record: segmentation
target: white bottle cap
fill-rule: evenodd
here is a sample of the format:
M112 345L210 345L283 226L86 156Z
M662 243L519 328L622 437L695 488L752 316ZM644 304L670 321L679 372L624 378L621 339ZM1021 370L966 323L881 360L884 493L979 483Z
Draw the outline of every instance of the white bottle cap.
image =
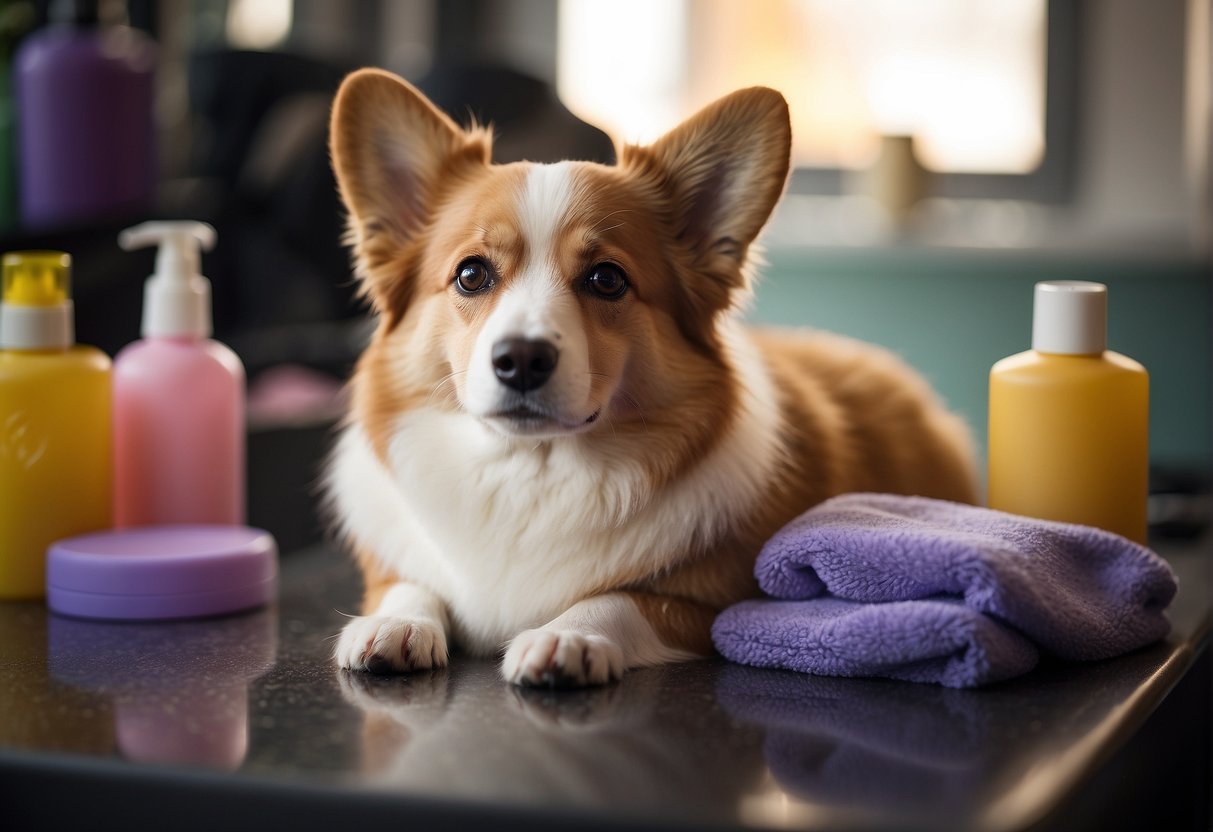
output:
M210 250L217 240L214 228L208 224L194 221L175 221L171 222L149 222L124 230L118 237L119 246L128 251L152 245L159 245L154 274L145 283L142 335L146 337L209 337L212 332L211 297L210 283L200 272L200 249Z
M1032 348L1039 352L1058 354L1093 355L1101 354L1106 349L1107 287L1095 281L1039 281L1035 286L1032 337Z

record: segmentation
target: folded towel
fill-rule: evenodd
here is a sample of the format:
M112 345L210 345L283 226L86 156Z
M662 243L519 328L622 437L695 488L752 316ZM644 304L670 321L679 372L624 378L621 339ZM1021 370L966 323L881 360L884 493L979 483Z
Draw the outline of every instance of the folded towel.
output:
M762 550L754 569L762 590L782 601L748 601L724 611L712 629L717 650L736 662L832 675L876 675L966 687L1017 676L1035 665L1035 653L1025 639L1060 658L1088 660L1118 655L1157 640L1170 630L1163 612L1177 589L1171 568L1148 548L1095 528L1026 518L966 505L923 498L881 494L847 494L815 507L777 533Z
M713 638L718 650L730 660L759 667L776 667L829 676L874 676L919 682L935 682L950 687L969 687L1008 679L1033 669L1039 656L1035 647L1020 635L954 599L944 598L886 603L860 603L829 597L802 601L751 600L735 605L720 614L713 627Z

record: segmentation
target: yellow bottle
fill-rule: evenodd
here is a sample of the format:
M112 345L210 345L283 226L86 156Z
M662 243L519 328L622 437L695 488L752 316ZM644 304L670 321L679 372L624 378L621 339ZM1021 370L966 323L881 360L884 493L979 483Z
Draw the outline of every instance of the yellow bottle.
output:
M1149 381L1147 371L1136 361L1106 349L1106 286L1086 281L1054 281L1035 284L1032 349L996 362L989 375L988 496L990 508L1017 514L1099 527L1145 544L1147 531Z
M75 345L73 309L70 297L70 255L58 252L15 252L3 256L0 301L0 599L33 599L45 596L45 557L48 545L61 538L109 527L111 516L110 359L97 348Z

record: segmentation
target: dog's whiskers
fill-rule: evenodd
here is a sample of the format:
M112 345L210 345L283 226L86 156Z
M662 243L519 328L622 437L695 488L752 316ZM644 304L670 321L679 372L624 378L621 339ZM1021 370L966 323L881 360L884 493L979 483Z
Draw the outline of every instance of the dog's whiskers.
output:
M432 403L435 396L449 384L443 402L445 404L450 404L452 400L457 401L457 393L453 381L456 376L467 373L466 369L461 371L454 371L448 374L437 382L427 397L426 402L426 407Z
M648 431L647 421L640 405L639 401L625 390L621 389L614 390L613 395L619 397L632 406L640 420L644 431ZM610 376L606 374L591 371L587 373L591 378L597 378L610 380ZM611 424L614 432L614 421L609 417L607 405L605 403L602 408L603 414Z
M643 411L638 401L632 396L624 391L618 391L616 395L619 395L634 408L636 413L640 420L642 425L642 429L646 432L648 431L647 421Z
M618 434L615 425L615 421L608 412L603 417L604 422L609 426L612 432L612 436L613 440L618 441Z
M605 233L626 224L622 222L610 228L604 229L600 228L601 225L614 216L621 213L630 213L632 209L619 209L610 212L599 219L590 229L590 233Z

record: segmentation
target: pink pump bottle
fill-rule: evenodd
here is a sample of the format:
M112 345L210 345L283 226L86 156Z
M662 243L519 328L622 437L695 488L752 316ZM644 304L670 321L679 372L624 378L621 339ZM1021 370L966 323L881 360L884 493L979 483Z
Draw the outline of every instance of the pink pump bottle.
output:
M209 338L212 332L210 283L200 272L200 248L210 249L216 241L213 227L200 222L149 222L123 231L118 242L126 251L159 244L155 273L146 281L141 340L128 345L115 357L113 373L114 476L114 524L116 528L168 524L211 524L242 525L245 521L245 373L239 358L229 348Z

